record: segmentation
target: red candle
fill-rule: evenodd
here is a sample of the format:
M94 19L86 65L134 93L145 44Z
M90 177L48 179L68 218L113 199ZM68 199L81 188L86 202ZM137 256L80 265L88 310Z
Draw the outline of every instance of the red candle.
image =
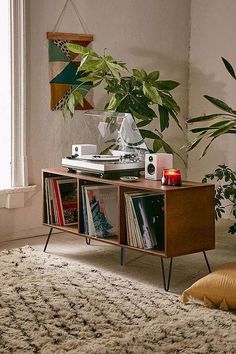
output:
M181 175L180 170L174 169L164 169L162 175L161 183L162 185L175 186L180 186L181 184Z

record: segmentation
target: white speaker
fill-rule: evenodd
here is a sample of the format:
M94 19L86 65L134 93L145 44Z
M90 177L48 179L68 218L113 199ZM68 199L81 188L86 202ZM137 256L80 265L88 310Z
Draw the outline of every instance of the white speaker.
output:
M157 180L161 180L162 174L163 169L169 169L173 168L173 156L172 154L164 153L155 153L151 154L146 154L145 157L145 177L146 179Z
M97 154L97 146L92 144L75 144L77 145L72 145L72 156L92 155Z

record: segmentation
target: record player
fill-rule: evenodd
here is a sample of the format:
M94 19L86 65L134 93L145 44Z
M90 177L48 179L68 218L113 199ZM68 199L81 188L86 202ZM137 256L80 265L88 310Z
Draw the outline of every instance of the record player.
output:
M83 116L84 120L83 124L87 126L91 136L87 144L72 145L72 155L62 159L62 166L68 168L69 171L90 174L96 174L103 178L118 178L122 176L139 176L140 171L144 170L145 162L145 155L148 151L134 120L131 114L127 113L119 113L107 111L92 111L85 112Z
M67 167L69 171L74 172L83 172L87 173L96 174L103 178L116 178L127 175L134 176L139 176L140 171L144 170L144 160L129 154L126 154L121 156L105 155L89 155L75 156L67 157L62 159L62 166Z

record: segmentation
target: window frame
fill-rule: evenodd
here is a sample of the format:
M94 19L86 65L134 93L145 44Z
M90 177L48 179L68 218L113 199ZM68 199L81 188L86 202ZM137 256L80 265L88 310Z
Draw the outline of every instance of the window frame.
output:
M26 59L26 31L25 0L10 0L10 20L11 26L10 30L11 50L11 93L12 97L11 108L11 188L28 186L27 156L26 155Z
M13 208L24 207L25 203L24 194L28 192L33 192L37 191L37 186L35 185L28 186L28 171L26 151L26 0L10 0L10 30L11 80L11 188L0 190L0 208Z

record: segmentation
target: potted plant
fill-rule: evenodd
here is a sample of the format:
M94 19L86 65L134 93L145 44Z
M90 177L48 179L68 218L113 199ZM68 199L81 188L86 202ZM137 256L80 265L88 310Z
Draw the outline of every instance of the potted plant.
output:
M191 141L187 146L187 150L190 151L196 147L202 140L209 140L201 155L202 158L207 153L208 149L215 139L226 134L236 134L236 111L223 101L217 98L206 95L204 97L224 113L216 113L201 116L190 119L187 122L191 124L194 123L215 121L214 123L209 125L190 129L191 133L197 134L196 138ZM229 206L231 207L231 212L236 219L236 171L234 171L224 164L217 167L214 172L208 174L203 178L203 182L206 182L210 180L216 180L215 207L216 215L216 219L221 218L222 214L225 213L225 208ZM235 71L231 64L223 57L222 60L226 69L233 79L236 80L236 76ZM236 222L229 229L229 233L236 234Z
M174 153L172 147L164 140L163 135L164 130L168 128L170 119L174 120L179 128L182 129L177 117L180 110L171 93L179 84L178 82L169 80L160 80L160 75L159 71L153 71L148 73L144 70L133 69L131 75L129 72L125 63L116 60L111 56L105 54L101 56L93 50L72 43L67 45L69 50L81 55L81 63L77 70L78 80L78 84L71 93L64 108L64 117L68 114L73 117L75 111L75 107L79 104L83 107L84 96L93 88L103 83L108 94L108 100L105 109L117 112L131 113L136 120L143 139L150 139L152 142L151 152L157 152L161 149L168 153ZM183 160L181 156L175 152L179 157Z

